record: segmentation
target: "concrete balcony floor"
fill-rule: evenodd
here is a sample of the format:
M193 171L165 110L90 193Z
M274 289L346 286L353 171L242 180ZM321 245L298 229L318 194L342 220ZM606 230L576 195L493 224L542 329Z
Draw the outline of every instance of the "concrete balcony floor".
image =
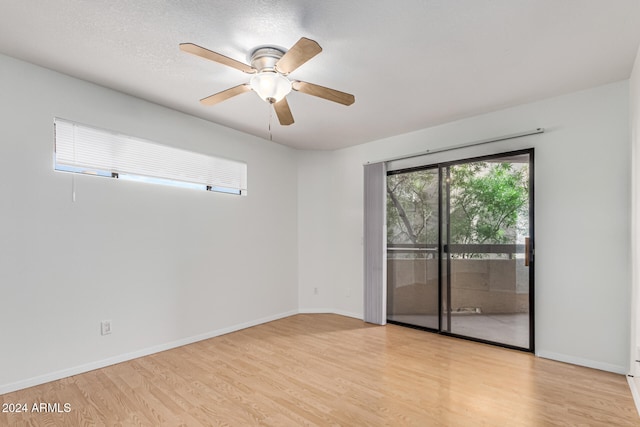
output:
M514 313L512 314L452 314L451 319L451 333L524 348L529 348L529 313ZM438 316L421 314L397 314L388 316L388 320L434 329L438 329Z

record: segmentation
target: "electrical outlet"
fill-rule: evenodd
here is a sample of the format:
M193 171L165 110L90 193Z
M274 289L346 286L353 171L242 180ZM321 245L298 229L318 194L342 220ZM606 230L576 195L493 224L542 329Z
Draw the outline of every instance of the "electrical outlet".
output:
M318 289L316 286L314 289L314 295L318 295L319 291L318 293Z
M101 322L101 335L106 335L111 334L112 330L111 325L111 320L105 320Z
M351 289L352 288L348 287L346 289L346 297L350 297L351 295Z

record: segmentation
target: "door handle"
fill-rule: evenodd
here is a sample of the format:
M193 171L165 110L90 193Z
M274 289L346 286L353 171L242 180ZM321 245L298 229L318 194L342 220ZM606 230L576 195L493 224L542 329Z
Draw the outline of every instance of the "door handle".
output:
M530 237L525 237L524 250L525 254L524 265L528 267L530 264Z

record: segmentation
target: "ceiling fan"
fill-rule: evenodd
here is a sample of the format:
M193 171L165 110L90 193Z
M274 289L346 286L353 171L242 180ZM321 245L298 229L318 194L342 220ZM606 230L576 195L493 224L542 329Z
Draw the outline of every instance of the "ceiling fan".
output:
M180 43L180 49L185 52L226 65L252 75L249 83L239 85L199 100L203 105L213 105L240 94L253 90L264 100L273 105L281 125L289 125L295 123L286 96L293 90L349 106L355 102L355 97L350 94L310 83L297 80L290 80L287 76L299 67L321 52L323 50L316 41L303 37L288 50L279 47L269 46L261 46L253 50L249 56L251 65L246 64L192 43Z

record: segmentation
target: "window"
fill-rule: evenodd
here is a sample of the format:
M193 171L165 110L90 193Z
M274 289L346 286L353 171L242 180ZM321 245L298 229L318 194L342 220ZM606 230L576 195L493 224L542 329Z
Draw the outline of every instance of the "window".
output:
M55 170L146 182L241 195L247 194L247 167L246 163L206 155L163 145L141 139L87 126L57 118L54 122L55 134Z

